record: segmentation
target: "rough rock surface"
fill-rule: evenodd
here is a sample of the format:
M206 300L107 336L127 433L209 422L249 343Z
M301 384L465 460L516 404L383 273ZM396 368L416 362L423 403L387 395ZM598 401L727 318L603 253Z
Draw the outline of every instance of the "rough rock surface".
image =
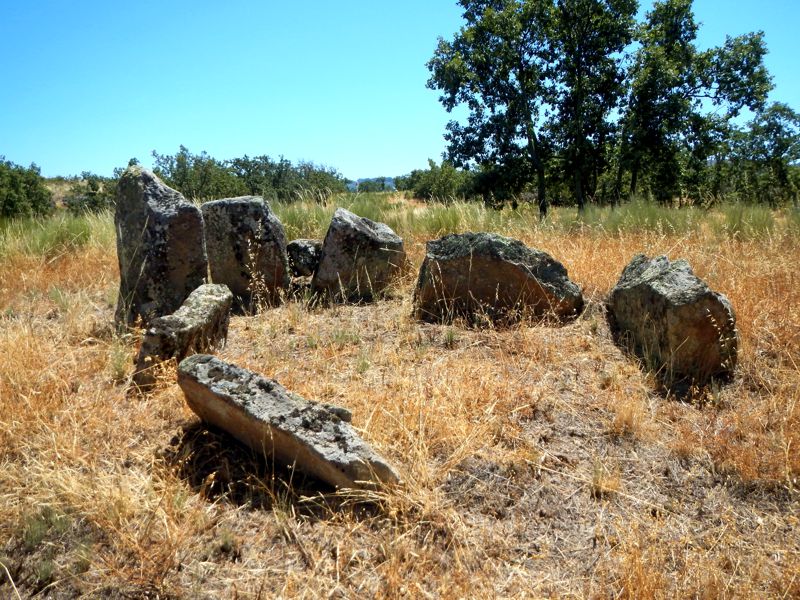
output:
M665 255L651 259L639 253L625 268L619 280L611 292L608 304L610 321L618 340L643 359L648 368L658 371L667 385L687 381L702 385L714 377L729 376L733 371L737 361L737 337L734 312L730 303L724 295L714 292L693 273L688 263L683 260L670 261Z
M371 300L382 294L402 270L406 260L403 240L386 225L358 216L342 208L336 210L324 240L320 262L312 280L312 287L315 291L324 293L337 300Z
M321 256L322 244L319 240L303 239L298 239L292 241L287 244L287 250L290 268L293 276L298 277L303 277L312 276L319 264Z
M263 452L337 487L369 487L381 483L398 482L398 476L389 464L361 439L350 424L350 413L346 409L310 402L289 392L276 382L208 355L198 354L185 359L178 367L178 381L192 410L203 420L225 430L257 452Z
M196 289L175 313L154 319L149 328L145 331L137 358L133 381L142 388L146 388L156 383L152 367L172 357L179 361L191 354L211 351L224 345L227 336L230 312L233 296L227 286L216 284L205 284Z
M213 282L227 285L234 294L237 307L252 309L254 302L276 303L290 282L284 229L280 221L261 197L246 196L206 202L201 207L205 223L205 232L211 278Z
M580 287L569 279L565 267L546 253L526 246L520 241L491 233L469 233L453 234L427 243L425 258L421 267L414 295L414 314L417 319L433 322L447 322L456 317L464 317L471 320L484 315L492 319L512 319L522 314L537 316L550 313L562 318L574 316L583 308L583 299Z
M178 192L166 186L152 173L138 166L128 168L119 180L115 213L120 281L119 297L115 318L118 327L123 328L134 324L139 316L147 326L153 318L175 312L194 289L205 282L207 275L207 262L202 217L199 209L187 200Z

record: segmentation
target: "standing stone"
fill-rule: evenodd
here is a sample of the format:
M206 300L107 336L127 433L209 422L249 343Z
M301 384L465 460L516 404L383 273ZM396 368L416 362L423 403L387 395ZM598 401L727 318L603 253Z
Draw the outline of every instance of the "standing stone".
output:
M118 186L115 214L120 281L119 299L115 319L119 328L133 325L140 316L145 327L156 317L172 313L177 310L192 291L204 283L207 277L207 262L202 217L199 209L176 191L168 187L151 172L135 165L127 169L120 179Z
M298 239L292 241L287 244L287 250L290 268L293 276L298 277L303 277L312 276L319 264L321 256L322 244L319 240L303 239Z
M670 261L665 255L651 259L640 253L625 267L619 280L611 292L608 304L610 321L618 340L642 359L648 368L658 372L668 386L682 382L704 385L714 377L722 377L731 375L737 363L737 337L733 307L725 296L709 289L706 283L694 275L688 263L684 260Z
M227 285L234 295L236 304L239 308L253 309L258 302L275 303L280 301L282 292L287 289L290 281L284 229L280 221L261 197L245 196L208 202L202 205L211 277L213 282Z
M403 240L388 226L356 215L340 207L335 212L323 243L320 262L312 280L312 288L337 300L354 301L369 301L381 295L401 272L406 260Z
M359 436L350 423L351 414L344 408L310 402L288 391L276 382L208 355L198 354L185 359L178 367L178 382L190 407L202 420L223 429L255 451L263 453L338 487L371 487L380 483L395 483L399 479L394 469Z
M209 352L223 346L227 337L230 313L233 297L227 286L216 284L205 284L196 289L175 313L154 319L149 328L145 331L138 355L133 380L141 388L147 388L155 384L155 374L153 368L160 363L173 358L179 361L191 354Z
M420 320L432 322L447 322L456 317L464 317L471 321L484 316L494 319L512 320L522 315L539 316L549 314L562 318L575 316L583 308L583 299L580 287L568 279L566 267L546 253L526 246L520 241L492 233L469 233L453 234L427 243L425 258L421 267L414 295L414 315Z

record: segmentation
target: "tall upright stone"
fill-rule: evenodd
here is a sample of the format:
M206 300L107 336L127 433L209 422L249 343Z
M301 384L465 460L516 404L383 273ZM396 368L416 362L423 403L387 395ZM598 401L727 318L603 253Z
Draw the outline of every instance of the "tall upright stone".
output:
M193 290L207 280L207 265L202 216L199 209L176 191L167 186L151 172L138 166L132 166L125 171L118 184L115 218L120 279L119 297L115 318L118 328L133 325L139 317L146 327L154 318L175 312Z
M206 202L201 208L205 223L205 234L212 282L227 285L234 295L237 308L253 309L256 302L277 303L290 282L286 237L282 224L262 197L245 196Z
M407 261L403 240L387 225L357 215L340 207L335 212L323 243L320 261L312 280L312 289L338 300L352 301L371 300L382 295L402 271Z
M658 373L668 387L686 383L707 384L713 377L730 377L736 367L738 342L735 314L729 300L723 295L710 289L707 284L695 275L687 262L683 260L670 261L665 255L652 259L640 253L626 266L610 295L608 303L610 321L617 340L642 359L647 367Z

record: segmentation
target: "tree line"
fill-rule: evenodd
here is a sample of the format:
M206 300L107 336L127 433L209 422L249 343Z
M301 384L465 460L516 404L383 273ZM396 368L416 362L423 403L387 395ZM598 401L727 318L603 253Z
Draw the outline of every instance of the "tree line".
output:
M763 31L728 38L719 46L702 51L697 44L698 29L690 0L658 0L639 23L637 0L459 0L465 23L450 41L441 38L430 62L428 87L441 92L440 101L448 111L464 106L469 114L465 122L451 120L445 135L448 145L445 162L400 179L399 187L410 186L415 192L436 195L429 182L445 180L447 190L466 195L480 195L492 203L529 192L545 215L549 202L574 203L581 209L588 201L616 202L639 194L660 202L707 201L722 197L774 203L797 199L800 176L796 164L800 156L800 115L784 103L766 103L773 82L762 60L767 52ZM744 127L737 125L737 118L747 109L754 116Z
M245 156L228 160L218 160L204 151L197 155L181 144L176 154L163 154L153 151L153 170L166 184L182 193L185 197L200 202L215 199L245 195L257 195L272 200L285 202L308 197L323 201L332 195L348 191L349 181L332 168L301 161L295 164L282 157L275 160L266 155L254 157ZM46 215L55 208L51 194L37 166L23 167L0 158L0 216L5 218ZM112 177L105 177L86 170L76 177L56 179L71 183L64 199L64 206L72 213L96 212L114 207L118 181L125 169L115 168ZM127 166L139 164L138 158L131 158Z
M302 161L295 164L281 156L277 161L265 155L254 157L245 156L228 160L218 160L203 152L193 155L185 146L181 146L175 155L163 155L153 152L154 170L166 183L191 199L204 200L245 195L257 195L283 202L309 196L322 200L333 194L346 192L349 181L335 169Z

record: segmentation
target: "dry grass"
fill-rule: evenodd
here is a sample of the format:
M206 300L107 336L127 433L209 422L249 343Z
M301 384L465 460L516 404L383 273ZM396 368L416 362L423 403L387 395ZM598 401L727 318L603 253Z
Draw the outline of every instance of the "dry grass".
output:
M339 494L252 455L223 434L203 427L186 407L169 366L155 394L142 399L126 392L136 341L115 338L110 325L116 288L116 258L107 235L47 258L18 249L0 258L0 564L0 596L215 598L320 597L592 597L655 598L800 597L800 549L798 483L800 472L800 296L796 266L798 239L779 232L749 239L721 235L710 225L674 234L656 230L605 236L590 228L570 230L523 221L496 221L507 232L560 258L583 288L590 306L580 319L561 328L526 323L501 331L418 324L410 318L411 273L396 299L371 306L313 307L294 301L254 317L234 319L223 358L268 375L306 398L348 406L362 435L395 463L405 480L401 487L368 496ZM711 286L728 294L737 312L742 343L735 381L689 403L663 397L650 377L611 343L601 302L634 252L685 257ZM416 228L426 208L416 206L413 218L398 204L395 222L410 224L406 235L413 264L420 265L425 238Z

